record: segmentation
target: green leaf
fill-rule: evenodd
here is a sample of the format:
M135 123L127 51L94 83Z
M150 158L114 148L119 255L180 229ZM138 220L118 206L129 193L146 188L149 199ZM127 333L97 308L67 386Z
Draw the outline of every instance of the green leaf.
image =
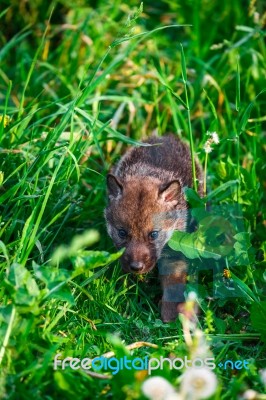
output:
M157 75L160 82L168 91L169 89L169 91L180 103L181 104L187 109L187 105L178 94L176 94L173 90L168 84L158 70L157 68Z
M260 301L250 288L240 279L235 275L231 272L231 277L241 291L244 296L248 302L255 302L260 303Z
M79 251L85 248L90 246L99 240L99 233L95 230L88 230L90 231L86 231L81 235L76 235L72 240L69 246L62 245L57 248L52 257L51 263L54 265L57 265L64 260L73 256L78 255Z
M248 105L248 106L245 110L245 111L241 119L239 129L239 134L241 134L245 129L247 123L250 116L251 111L255 104L255 102L253 102Z
M220 195L219 200L220 200L225 197L227 197L229 193L233 190L235 191L237 186L239 183L239 181L237 180L232 180L227 182L226 182L214 190L209 194L206 197L206 201L208 201L214 198L216 198L218 201L218 195Z
M168 243L169 247L176 251L182 252L187 258L192 259L203 257L204 258L209 258L220 259L221 255L213 251L206 246L204 238L198 231L190 234L185 232L175 231L172 236Z
M191 213L198 223L198 229L196 232L190 233L175 231L172 236L168 244L173 250L182 252L187 257L191 259L198 258L198 257L219 259L233 253L236 239L234 237L236 230L233 224L234 220L230 221L231 215L227 212L230 210L232 214L234 209L227 209L225 216L222 207L217 207L217 210L214 208L212 213L206 211L204 207L192 208ZM218 215L214 212L218 210Z
M10 268L10 270L7 279L8 283L12 285L12 287L13 285L15 290L21 288L26 289L26 290L30 295L34 296L38 296L39 294L39 289L36 282L33 278L31 272L26 269L27 268L17 263L13 263Z
M239 63L239 56L237 59L237 63L236 80L236 110L239 111L240 107L240 80Z
M45 295L45 299L49 299L53 298L58 299L62 301L67 301L70 305L74 305L75 304L75 300L70 290L70 289L65 282L59 282L61 283L54 282L54 284L52 288L50 285L50 291L46 297Z
M186 199L193 208L197 208L204 207L204 201L194 189L187 187L184 190L184 192Z
M71 258L76 269L81 267L84 269L88 268L91 269L109 264L115 261L119 258L120 258L123 253L124 250L120 250L119 252L112 254L109 253L105 251L85 251L79 256Z
M47 287L50 287L55 281L58 282L66 282L71 276L71 271L66 270L66 269L49 266L40 266L34 262L33 264L34 274L35 272L35 277L39 279L43 282L44 282Z
M72 389L71 385L67 378L66 374L63 373L59 371L55 371L54 374L54 379L59 389L68 393L68 394L72 394L71 393L75 396L76 394Z
M119 337L119 336L114 334L108 333L107 336L107 340L111 345L114 351L117 358L121 358L125 356L129 356L130 354L129 350L127 349L122 341Z
M225 162L221 161L217 164L216 165L216 171L218 175L221 179L225 179L227 175L227 170L226 166L227 167Z
M264 302L256 303L252 304L251 311L251 323L254 329L255 329L262 334L264 341L266 341L266 301L262 301Z
M244 112L241 119L239 126L239 134L241 134L245 129L247 123L250 116L251 111L255 104L255 102L258 97L259 96L266 91L266 89L263 89L255 98L247 107Z
M10 304L6 306L0 306L0 322L4 322L8 324L10 320L13 307L12 304Z
M15 300L15 304L19 305L30 306L34 304L35 302L35 297L29 294L26 288L18 288L15 293L14 300Z
M181 66L183 82L186 84L187 80L186 65L185 55L184 53L183 46L180 42L181 52Z
M215 107L212 101L208 95L205 89L203 89L204 94L205 93L211 108L211 110L216 121L218 119Z
M222 319L217 317L212 317L214 318L214 322L217 328L218 328L218 332L221 334L225 333L227 327L227 323Z
M248 253L248 249L251 247L250 238L250 234L246 232L241 232L234 235L234 238L238 241L234 244L235 252L235 260L236 258L237 265L248 265L250 262Z

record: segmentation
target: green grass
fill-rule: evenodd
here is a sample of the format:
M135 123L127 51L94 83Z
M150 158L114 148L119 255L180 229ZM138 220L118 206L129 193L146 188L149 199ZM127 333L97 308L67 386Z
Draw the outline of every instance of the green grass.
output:
M146 0L142 8L134 3L110 2L53 2L48 8L45 2L9 1L1 12L0 59L0 397L4 399L26 399L87 398L145 399L140 387L147 376L139 371L121 371L110 380L110 371L104 380L69 368L63 371L53 369L53 358L58 351L66 357L93 358L113 350L118 357L129 354L125 346L140 341L157 344L159 348L141 347L130 352L135 357L168 357L170 353L182 358L191 356L197 345L196 326L192 327L192 346L185 334L187 323L178 320L170 324L162 324L158 307L160 290L155 273L140 279L121 275L118 257L106 232L103 214L106 199L105 176L127 147L150 135L156 129L159 135L174 132L188 142L205 168L207 195L202 201L192 189L186 193L200 227L197 233L175 240L175 246L193 247L186 255L191 259L188 288L197 292L200 311L197 328L204 332L210 350L217 363L229 359L249 360L250 370L214 369L219 382L214 399L237 399L249 388L258 392L257 398L262 400L265 389L259 373L265 365L266 312L265 291L265 82L266 74L265 19L262 2L163 1L155 4ZM213 232L203 223L207 207L230 210L235 237L230 253L225 255L220 243L216 246L222 255L218 260L214 253ZM179 390L182 371L165 369L152 374L164 376ZM204 150L209 132L218 132L220 141L207 156ZM238 204L241 212L240 221L234 223L234 212ZM229 269L232 277L223 277L223 269Z

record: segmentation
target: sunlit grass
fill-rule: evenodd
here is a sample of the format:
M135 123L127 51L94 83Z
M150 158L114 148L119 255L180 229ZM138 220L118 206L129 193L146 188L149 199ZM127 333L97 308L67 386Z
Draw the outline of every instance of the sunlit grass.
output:
M243 233L236 239L238 259L235 265L221 265L215 278L230 286L230 278L238 285L241 297L212 298L213 278L209 271L215 260L192 260L189 287L195 290L194 273L198 268L201 277L197 288L200 310L198 328L208 335L211 349L217 362L226 359L248 359L252 367L249 371L216 371L220 384L215 399L234 399L249 387L263 394L263 384L258 372L264 366L263 343L265 339L265 301L264 252L265 208L263 194L265 182L264 148L265 118L265 22L260 3L252 2L249 7L236 2L215 3L170 1L157 6L149 2L144 5L144 10L119 3L101 2L95 7L80 4L55 3L55 9L42 2L16 2L0 14L2 27L0 38L0 265L0 364L0 390L3 398L77 398L141 398L141 384L146 375L122 374L113 378L112 383L67 369L64 373L53 370L53 359L57 351L72 357L95 357L111 350L121 355L125 350L123 346L141 340L159 344L159 350L143 348L134 351L135 356L166 357L173 351L179 358L189 354L181 323L162 324L158 304L160 289L155 274L141 279L122 276L115 251L106 233L103 215L105 203L105 177L108 170L119 158L128 145L133 145L156 130L160 135L172 131L189 142L192 150L206 167L206 198L203 203L191 191L188 196L192 206L200 208L239 204L243 215ZM207 132L217 132L220 140L206 157L204 147L209 137ZM160 371L173 384L177 384L180 375L168 371ZM98 233L90 243L85 241L87 230ZM230 268L230 274L223 276L223 270Z

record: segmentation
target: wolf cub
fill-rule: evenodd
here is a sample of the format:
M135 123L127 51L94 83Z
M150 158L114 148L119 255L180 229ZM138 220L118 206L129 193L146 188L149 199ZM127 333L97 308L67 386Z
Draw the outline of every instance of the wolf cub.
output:
M174 320L179 312L184 312L184 294L186 278L186 262L182 255L172 251L166 244L174 230L186 231L187 227L187 212L188 206L185 200L183 192L183 187L192 187L192 169L190 151L189 146L173 135L168 135L161 137L152 137L145 141L148 146L134 147L129 150L107 176L108 202L105 212L108 233L118 249L126 248L121 258L122 269L126 272L137 274L143 274L148 272L158 265L159 273L163 291L163 295L161 303L161 317L164 322ZM196 171L199 182L199 193L202 189L202 174L200 166L196 162Z

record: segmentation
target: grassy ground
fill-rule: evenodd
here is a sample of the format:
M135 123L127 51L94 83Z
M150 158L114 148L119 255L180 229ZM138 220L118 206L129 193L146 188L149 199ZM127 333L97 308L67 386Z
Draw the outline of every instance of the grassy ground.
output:
M0 63L0 323L0 397L6 399L106 398L127 399L145 398L140 388L148 375L145 371L121 371L110 379L110 372L101 371L98 377L68 368L63 371L52 369L56 352L66 357L92 358L113 350L118 358L129 354L125 346L140 340L156 344L159 348L143 347L131 351L131 357L190 357L202 347L215 358L218 383L213 399L247 398L246 389L257 391L253 398L264 399L266 318L265 279L265 197L265 91L265 17L262 1L209 2L205 0L145 2L142 9L133 2L71 2L64 0L47 6L47 2L14 0L11 5L1 2ZM197 327L192 324L190 337L185 320L163 325L158 308L159 288L155 274L138 280L122 276L116 253L106 233L103 215L105 203L105 177L108 170L128 146L150 135L155 130L160 135L170 131L191 142L204 168L208 195L201 201L192 190L187 195L201 228L196 239L204 242L203 249L196 245L187 255L191 259L191 273L188 287L197 292L197 301L201 310ZM221 240L216 246L223 256L215 259L214 244L208 242L208 230L203 222L206 203L233 227L233 233L228 234L227 225L213 235ZM171 370L167 367L152 374L165 377L179 390L182 370ZM219 368L218 364L227 360L248 360L249 369ZM213 152L205 153L208 131L219 134L220 144L211 144ZM181 241L175 238L175 246L188 245L194 237L189 236ZM229 234L230 252L222 252Z

